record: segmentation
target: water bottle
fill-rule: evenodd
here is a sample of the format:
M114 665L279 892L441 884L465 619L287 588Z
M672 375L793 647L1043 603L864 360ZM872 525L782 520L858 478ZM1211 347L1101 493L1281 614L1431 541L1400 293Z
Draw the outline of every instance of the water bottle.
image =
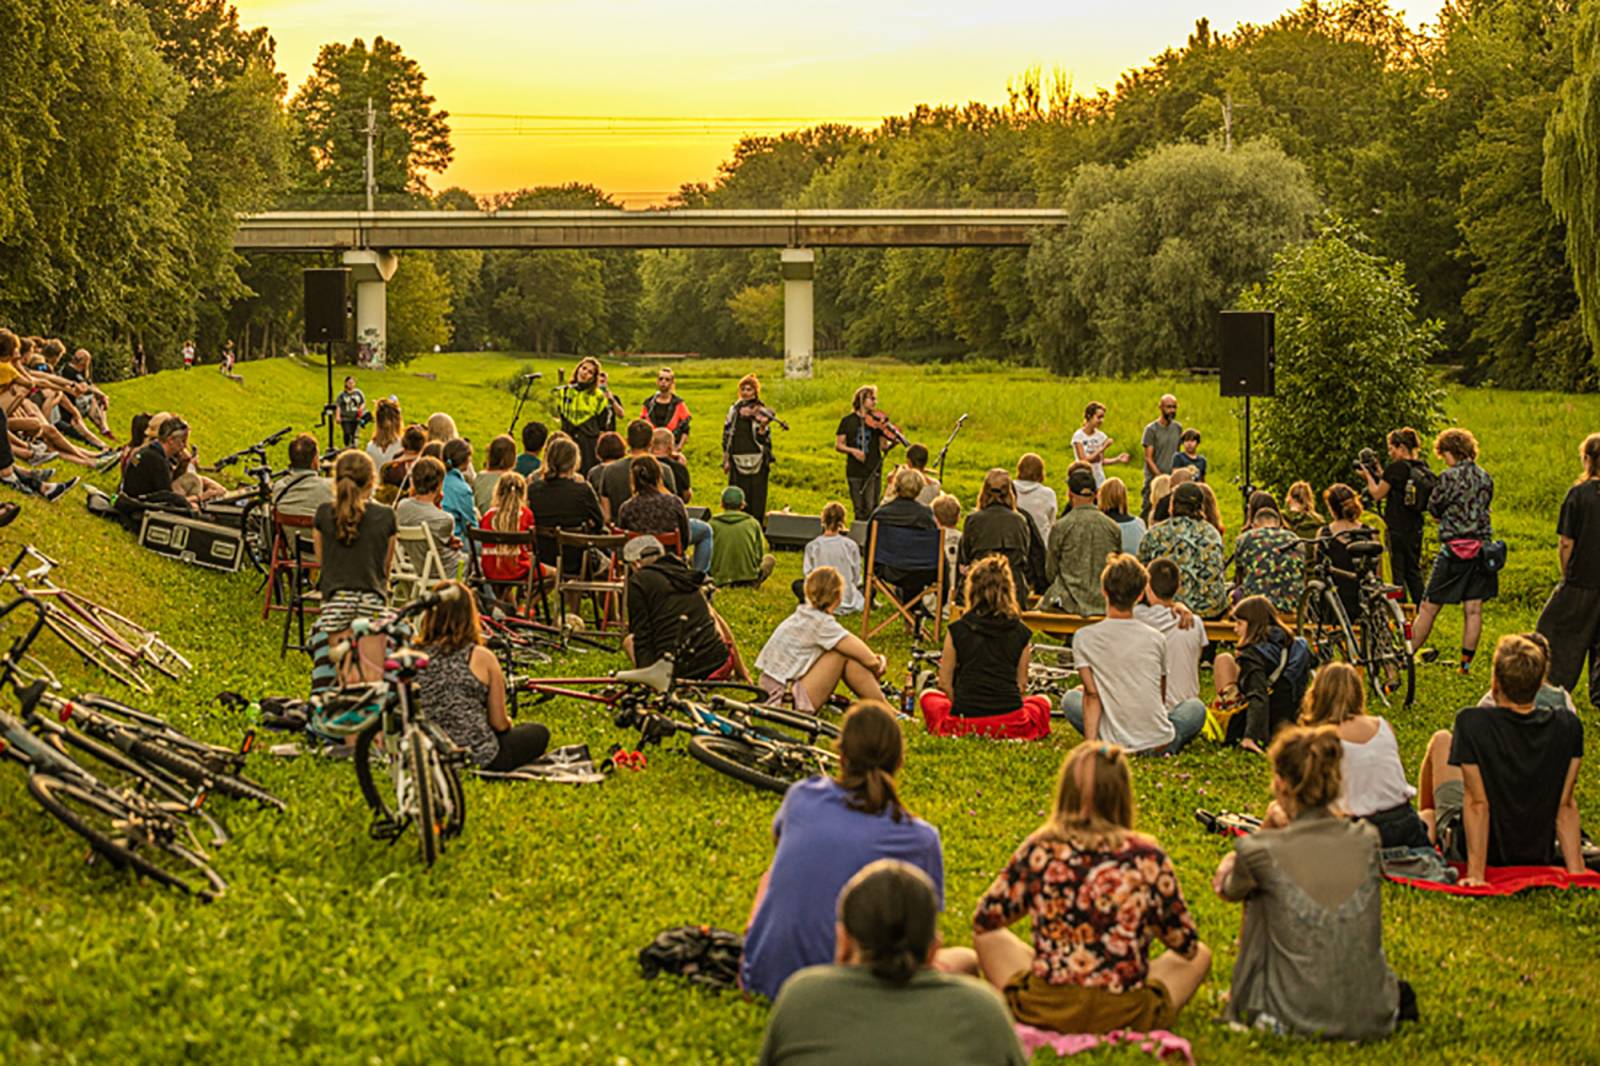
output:
M914 662L908 666L907 681L901 693L901 714L908 718L914 717L917 694L917 674Z

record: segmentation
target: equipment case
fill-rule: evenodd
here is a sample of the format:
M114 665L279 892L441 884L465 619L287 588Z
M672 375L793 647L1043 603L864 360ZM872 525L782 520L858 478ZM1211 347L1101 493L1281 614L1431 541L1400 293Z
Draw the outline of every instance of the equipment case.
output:
M147 511L143 513L139 536L140 545L154 552L182 562L231 573L237 572L244 557L244 542L241 530L167 512Z

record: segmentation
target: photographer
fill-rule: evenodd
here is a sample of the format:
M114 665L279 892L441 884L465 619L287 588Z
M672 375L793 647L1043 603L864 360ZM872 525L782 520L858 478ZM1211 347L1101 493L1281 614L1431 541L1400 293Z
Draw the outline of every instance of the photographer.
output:
M1426 462L1419 458L1420 439L1416 431L1407 427L1391 431L1387 436L1389 463L1379 471L1375 456L1366 451L1357 467L1375 504L1382 503L1393 584L1402 587L1411 603L1421 603L1424 584L1421 562L1424 511L1436 478Z

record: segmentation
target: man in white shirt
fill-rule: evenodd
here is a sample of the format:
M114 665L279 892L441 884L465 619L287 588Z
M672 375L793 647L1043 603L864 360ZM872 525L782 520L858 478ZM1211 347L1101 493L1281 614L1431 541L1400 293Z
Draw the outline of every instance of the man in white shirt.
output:
M1169 714L1181 703L1192 701L1203 706L1200 700L1199 664L1208 639L1204 625L1185 606L1176 602L1181 582L1179 567L1170 558L1162 557L1152 561L1148 568L1148 585L1144 599L1133 609L1133 617L1161 633L1167 642L1167 675L1165 701Z
M1133 617L1133 610L1148 585L1146 569L1132 556L1118 553L1110 558L1100 578L1107 603L1107 619L1078 631L1073 642L1074 657L1083 686L1067 693L1062 702L1065 717L1090 741L1105 741L1139 754L1175 754L1198 734L1205 722L1205 707L1196 700L1183 701L1168 711L1166 696L1168 667L1167 640L1161 633Z

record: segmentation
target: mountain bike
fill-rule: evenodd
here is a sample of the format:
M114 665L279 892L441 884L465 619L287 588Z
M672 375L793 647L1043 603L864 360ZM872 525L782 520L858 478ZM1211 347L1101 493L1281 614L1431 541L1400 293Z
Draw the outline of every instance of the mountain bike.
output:
M214 521L239 528L243 536L246 557L258 573L265 574L269 568L273 534L271 517L273 485L289 471L272 471L266 450L277 444L292 431L292 427L285 427L253 444L218 459L208 469L215 473L242 461L253 460L243 471L251 480L242 491L233 492L205 503L201 510Z
M1307 641L1317 666L1340 658L1362 670L1380 702L1388 707L1394 694L1404 689L1404 706L1411 707L1415 694L1415 650L1410 643L1410 631L1399 602L1404 590L1381 579L1382 543L1369 539L1344 542L1357 568L1351 572L1334 566L1327 552L1314 548L1336 538L1329 536L1300 539L1295 546L1308 545L1307 581L1297 611L1296 632ZM1355 580L1358 584L1358 611L1354 619L1348 615L1336 579Z

